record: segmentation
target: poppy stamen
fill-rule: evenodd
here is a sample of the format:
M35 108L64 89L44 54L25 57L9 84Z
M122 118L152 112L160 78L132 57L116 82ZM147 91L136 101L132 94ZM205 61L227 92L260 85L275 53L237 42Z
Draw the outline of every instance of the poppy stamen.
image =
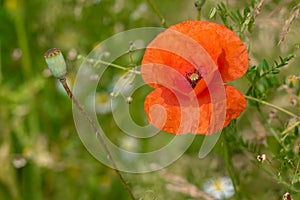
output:
M197 69L196 70L195 68L193 73L187 73L186 71L186 78L190 84L192 88L196 88L195 87L197 83L202 77L200 73Z

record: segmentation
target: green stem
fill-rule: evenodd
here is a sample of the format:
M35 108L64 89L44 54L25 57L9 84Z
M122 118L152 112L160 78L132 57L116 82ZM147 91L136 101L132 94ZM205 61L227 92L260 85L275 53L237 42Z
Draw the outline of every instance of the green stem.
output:
M25 79L28 80L32 77L32 70L31 66L32 66L31 58L29 48L27 35L24 21L25 17L23 14L24 13L22 9L24 9L23 1L16 1L17 4L15 10L12 10L12 14L14 18L15 25L18 43L20 50L21 48L22 54L21 60L22 66L21 64L23 74ZM30 163L26 168L24 172L24 180L23 184L24 194L26 193L23 199L30 199L32 200L37 199L41 199L42 194L41 193L41 182L39 168L35 163ZM32 142L36 139L35 135L39 133L38 124L39 119L36 110L33 110L30 114L28 118L29 122L29 127L28 132L32 135L28 135Z
M167 28L166 20L164 18L156 7L152 1L153 0L147 0L147 1L151 8L154 12L159 18L163 27L166 28Z
M197 16L197 20L200 21L201 21L201 9L198 9Z
M25 19L23 18L21 10L20 5L17 5L17 7L14 13L15 24L17 36L20 48L22 51L22 68L24 75L26 79L29 79L32 74L30 54L29 51L27 36L23 19Z
M131 65L133 65L136 70L136 65L133 58L132 54L132 50L129 50L128 52L131 63Z
M2 53L1 40L0 41L0 85L2 82Z
M38 167L35 163L31 162L29 162L24 168L22 171L22 195L22 199L25 200L40 200L42 196L41 188L40 171Z
M240 199L240 196L238 186L238 182L237 178L234 173L231 158L231 153L229 151L228 143L226 137L227 134L225 133L221 135L223 135L224 152L224 156L226 168L229 175L232 181L235 193L235 199L238 200Z
M261 104L263 104L273 108L282 112L295 118L299 118L300 117L295 114L287 110L282 108L275 105L259 99L249 96L245 95L245 99L246 97L247 99L255 101Z
M128 68L115 64L111 63L101 60L97 60L95 65L96 67L99 63L114 67L115 68L127 71L130 71L137 74L140 74L140 72L135 70L132 70L132 68Z
M295 128L296 127L300 125L300 121L299 121L295 123L291 126L284 130L281 134L282 135L284 135Z

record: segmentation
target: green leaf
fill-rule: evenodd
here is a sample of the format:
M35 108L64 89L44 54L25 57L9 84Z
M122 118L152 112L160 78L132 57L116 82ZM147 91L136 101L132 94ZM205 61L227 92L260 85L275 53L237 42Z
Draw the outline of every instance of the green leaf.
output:
M279 74L280 70L276 69L274 69L270 72L273 74Z
M300 84L298 84L298 86L296 90L296 95L299 96L300 94Z
M211 19L215 17L216 15L217 10L216 7L215 7L211 8L211 9L209 13L209 19Z
M279 79L278 81L277 77L273 76L270 76L268 80L269 80L269 81L272 86L272 87L277 86L281 85L280 84Z
M296 173L293 178L292 182L295 183L299 183L300 181L300 174Z
M255 70L256 66L252 66L247 72L247 77L251 83L252 82L256 82L253 80L256 80L254 79L260 75L258 74L256 68Z
M295 136L299 136L299 129L297 125L294 129L294 134Z
M267 78L262 78L259 83L259 87L261 91L265 93L270 87L270 86L269 82Z
M267 59L263 59L258 65L259 69L266 73L267 72L269 71L270 67L267 61L265 60Z
M290 87L288 88L293 88L294 86L294 85L293 81L290 81L288 86Z
M226 5L222 2L219 4L223 11L224 9L226 12L227 8L226 10Z
M251 17L250 23L248 25L248 31L251 33L253 33L253 26L255 21L253 17Z
M239 11L236 12L239 18L239 21L242 22L243 21L243 17Z
M230 18L234 21L238 23L240 21L239 18L235 13L236 12L232 12L231 10L229 17L230 15ZM237 10L237 12L238 12L238 11Z

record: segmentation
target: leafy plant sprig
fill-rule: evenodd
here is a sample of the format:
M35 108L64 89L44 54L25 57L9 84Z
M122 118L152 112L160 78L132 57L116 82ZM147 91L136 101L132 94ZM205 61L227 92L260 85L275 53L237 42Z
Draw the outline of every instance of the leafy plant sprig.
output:
M242 11L238 10L234 11L232 11L222 2L218 4L210 10L209 17L210 19L215 18L216 18L217 13L219 15L224 25L228 28L239 33L239 34L241 38L246 29L247 30L251 33L253 30L253 25L255 21L255 18L259 12L258 12L260 9L262 5L261 1L251 1L251 3L249 7L248 3Z
M274 61L274 65L270 66L270 64L264 59L256 66L254 66L250 67L248 71L246 76L251 85L246 93L246 95L250 95L254 97L264 99L269 89L270 89L281 84L280 83L278 79L275 75L279 74L281 69L285 66L288 65L288 62L295 58L295 55L289 55L285 57L279 57L280 61L281 62Z

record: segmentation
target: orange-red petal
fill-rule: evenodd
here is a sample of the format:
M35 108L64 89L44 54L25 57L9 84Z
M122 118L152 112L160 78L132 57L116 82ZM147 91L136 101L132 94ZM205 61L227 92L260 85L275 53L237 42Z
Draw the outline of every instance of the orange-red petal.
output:
M232 120L237 118L244 110L246 106L246 101L242 94L231 86L225 86L226 98L215 100L217 101L212 100L209 90L205 90L198 98L198 106L188 104L188 99L179 96L179 100L173 92L165 88L157 88L148 95L144 103L144 109L149 118L148 119L153 126L163 131L176 135L180 135L189 133L209 135L221 130L229 124Z
M166 36L171 30L178 32L195 41L202 48L204 48L219 70L224 82L229 82L238 78L244 75L248 68L248 54L245 46L238 37L237 35L222 25L208 22L194 21L186 21L170 27L168 30L162 33L151 42L145 52L143 59L142 64L153 63L159 63L173 68L180 72L184 76L185 72L189 71L195 67L201 67L201 71L205 71L206 66L202 66L201 60L189 59L189 57L192 57L198 52L187 48L191 42L183 42L179 41L174 37ZM173 49L162 50L157 48L163 45L167 41L178 43ZM175 55L180 48L186 50L184 58L180 54ZM155 85L150 85L153 87L158 87ZM154 46L157 49L150 48ZM211 72L211 66L208 72ZM190 63L195 61L195 63Z
M170 29L175 30L187 35L195 40L206 50L217 65L223 78L224 82L229 82L241 77L245 74L248 68L248 53L246 47L237 35L233 32L225 27L221 25L209 22L193 21L186 21L170 27Z

